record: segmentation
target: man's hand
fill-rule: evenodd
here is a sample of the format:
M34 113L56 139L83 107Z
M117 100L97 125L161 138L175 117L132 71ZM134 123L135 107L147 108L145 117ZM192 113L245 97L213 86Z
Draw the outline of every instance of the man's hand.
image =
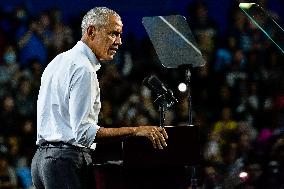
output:
M164 149L167 146L166 139L168 139L168 136L164 128L159 127L155 126L138 126L136 130L134 135L137 136L147 137L152 143L154 148Z

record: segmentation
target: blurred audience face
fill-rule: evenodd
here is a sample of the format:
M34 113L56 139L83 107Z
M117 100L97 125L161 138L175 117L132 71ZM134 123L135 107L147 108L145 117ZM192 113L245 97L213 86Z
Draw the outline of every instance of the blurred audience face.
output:
M15 12L15 16L18 20L23 22L27 20L27 13L24 7L18 7Z
M11 96L6 96L3 101L3 110L7 112L12 112L10 111L14 110L15 102L14 103L14 98Z
M50 28L51 23L50 16L47 14L45 13L41 15L40 18L40 23L43 25L44 29Z
M223 108L222 113L222 120L227 121L231 120L232 117L231 112L232 114L231 109L232 108L225 107L227 108Z
M251 149L251 139L249 135L250 134L245 133L242 133L240 137L238 145L239 145L239 147L242 151L246 151L250 149Z
M24 122L23 128L23 132L26 134L29 134L34 132L34 126L32 120L28 119Z
M239 10L235 12L234 16L234 20L235 26L239 29L243 29L245 26L247 17L246 19L246 16Z
M0 172L4 173L4 171L6 171L8 167L8 163L6 158L2 157L0 157Z
M251 181L255 181L255 180L259 179L259 178L262 174L262 169L260 164L256 163L252 163L248 165L247 168L248 174L250 178Z
M19 138L16 136L11 136L10 138L9 136L8 142L9 140L10 150L10 154L16 156L18 154L20 146L19 145Z
M225 86L222 86L219 92L220 95L222 99L227 100L231 98L231 93L228 87L229 86L223 85Z
M219 178L217 177L219 177L217 172L215 168L212 166L207 166L209 167L205 167L205 184L211 186L215 186L218 182Z
M39 60L35 59L37 60L32 61L31 64L31 69L34 79L38 81L32 81L35 82L40 82L41 77L43 69L43 68Z
M229 165L235 162L235 161L237 157L237 144L233 142L232 142L228 144L226 151L223 156L224 162L228 164Z
M30 94L32 88L31 83L31 81L27 80L23 80L20 84L19 90L21 91L23 95L27 95Z
M197 7L196 8L196 16L199 22L203 24L208 20L208 10L205 4L201 3L198 3Z
M3 58L4 63L8 64L12 64L16 62L17 57L15 49L13 46L7 46L4 51Z

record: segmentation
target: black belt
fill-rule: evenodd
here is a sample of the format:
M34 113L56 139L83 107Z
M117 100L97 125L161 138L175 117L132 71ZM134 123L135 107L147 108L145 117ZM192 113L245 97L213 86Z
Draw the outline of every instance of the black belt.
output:
M94 150L91 149L86 147L81 147L73 145L69 143L63 142L44 142L39 145L40 148L57 148L72 149L83 152L92 153Z

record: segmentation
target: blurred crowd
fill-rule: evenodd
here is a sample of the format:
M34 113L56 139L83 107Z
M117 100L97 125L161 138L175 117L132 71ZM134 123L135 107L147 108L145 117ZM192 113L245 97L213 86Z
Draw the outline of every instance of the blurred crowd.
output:
M198 181L201 188L211 189L230 188L284 188L284 83L284 56L266 36L249 21L243 12L239 9L237 4L233 4L228 16L228 27L221 33L216 22L209 17L206 4L195 0L188 8L187 20L206 61L206 66L193 69L191 83L193 123L200 128L201 155L202 159ZM19 6L10 11L0 11L0 188L6 189L21 188L32 188L30 172L30 165L33 154L36 148L36 102L42 73L47 64L59 53L70 49L80 38L80 20L75 20L70 23L63 23L60 9L52 9L35 16L29 14L25 7ZM100 83L102 107L99 119L99 124L105 127L111 127L159 124L159 111L153 102L155 98L147 88L142 85L143 78L151 74L157 75L168 87L172 89L179 102L166 112L165 125L171 125L180 126L188 124L188 108L187 93L180 92L177 88L178 84L185 81L185 74L183 69L166 69L162 67L150 41L147 37L140 40L133 34L124 34L122 46L112 63L103 64L98 74ZM274 12L270 12L271 16L281 24L281 18ZM268 1L260 1L265 10ZM262 20L264 25L267 20Z

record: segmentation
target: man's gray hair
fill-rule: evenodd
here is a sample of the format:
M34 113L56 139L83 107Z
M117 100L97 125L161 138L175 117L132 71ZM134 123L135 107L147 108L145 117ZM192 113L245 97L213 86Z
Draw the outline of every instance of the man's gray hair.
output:
M114 11L108 8L104 7L95 7L86 13L86 14L83 18L81 25L82 35L86 32L87 28L91 25L100 27L105 25L108 24L108 20L110 15L113 15L119 18L121 17Z

